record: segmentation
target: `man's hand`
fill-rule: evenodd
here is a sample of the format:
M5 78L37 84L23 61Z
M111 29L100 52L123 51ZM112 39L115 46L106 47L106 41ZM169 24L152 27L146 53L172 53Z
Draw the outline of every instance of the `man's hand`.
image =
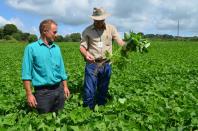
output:
M32 107L36 108L37 104L37 102L34 95L32 93L30 85L31 85L30 82L30 80L23 80L23 83L26 91L27 101L29 106Z
M68 98L70 96L70 92L68 88L67 87L63 87L64 89L64 93L66 98Z
M33 94L29 94L31 95L27 95L27 101L29 106L32 107L36 108L37 104L37 102Z
M121 39L120 39L116 41L118 44L118 45L123 46L127 43Z
M94 55L91 55L87 50L86 55L86 57L85 57L88 62L93 63L95 59L93 56Z
M80 51L83 56L86 60L86 61L90 63L94 63L95 61L95 60L94 56L87 51L87 50L84 46L80 46Z

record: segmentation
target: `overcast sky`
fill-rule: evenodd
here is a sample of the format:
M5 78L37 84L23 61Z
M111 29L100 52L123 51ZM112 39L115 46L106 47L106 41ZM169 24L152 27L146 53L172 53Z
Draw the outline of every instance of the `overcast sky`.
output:
M58 23L59 27L59 33L63 35L70 33L77 32L82 32L85 27L92 23L92 19L89 17L92 15L93 7L103 7L111 16L106 19L106 22L115 25L120 33L126 32L132 30L135 32L142 32L145 34L166 34L177 35L177 31L178 19L180 24L180 36L193 36L198 35L198 0L137 0L72 0L1 0L0 7L0 27L8 23L12 23L16 24L19 29L25 32L29 32L38 34L38 28L39 24L43 19L50 18L54 19Z

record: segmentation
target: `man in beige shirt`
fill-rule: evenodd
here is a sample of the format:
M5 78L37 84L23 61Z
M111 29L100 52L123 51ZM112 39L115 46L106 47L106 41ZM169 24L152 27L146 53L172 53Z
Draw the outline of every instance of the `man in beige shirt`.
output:
M119 34L116 29L113 25L107 24L105 22L105 18L109 16L111 14L106 13L102 8L93 8L93 13L91 17L94 21L94 23L86 28L83 32L82 35L82 39L80 45L80 51L84 58L86 62L85 72L84 89L84 99L83 97L84 106L89 106L90 109L94 109L95 105L96 104L100 105L104 105L106 102L106 100L111 73L111 67L108 60L107 62L105 54L108 52L112 55L112 40L115 40L118 44L122 46L125 44L123 40L119 37ZM101 65L101 63L103 63L101 67L97 65ZM93 99L96 98L96 100Z

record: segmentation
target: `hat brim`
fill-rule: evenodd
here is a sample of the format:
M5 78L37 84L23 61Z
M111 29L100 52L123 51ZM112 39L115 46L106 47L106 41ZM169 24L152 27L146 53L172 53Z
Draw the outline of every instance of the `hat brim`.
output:
M106 14L99 16L89 16L94 20L103 20L107 18L107 17L111 15L107 13Z

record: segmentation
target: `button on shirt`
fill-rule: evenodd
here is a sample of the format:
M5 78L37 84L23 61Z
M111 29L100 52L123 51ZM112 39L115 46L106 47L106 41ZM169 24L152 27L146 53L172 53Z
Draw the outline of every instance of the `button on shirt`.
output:
M82 35L81 46L82 46L90 52L94 57L96 59L102 58L105 59L105 53L108 52L111 54L112 54L112 40L118 40L120 39L119 34L114 26L109 24L106 24L106 29L102 30L98 30L92 25L88 26L83 32ZM102 46L100 45L101 43L99 42L102 42Z
M63 80L67 80L67 75L65 72L64 64L59 46L55 44L54 43L49 46L47 46L40 38L39 40L33 43L28 45L25 49L22 67L22 80L30 80L32 81L32 85L35 86L53 85Z

